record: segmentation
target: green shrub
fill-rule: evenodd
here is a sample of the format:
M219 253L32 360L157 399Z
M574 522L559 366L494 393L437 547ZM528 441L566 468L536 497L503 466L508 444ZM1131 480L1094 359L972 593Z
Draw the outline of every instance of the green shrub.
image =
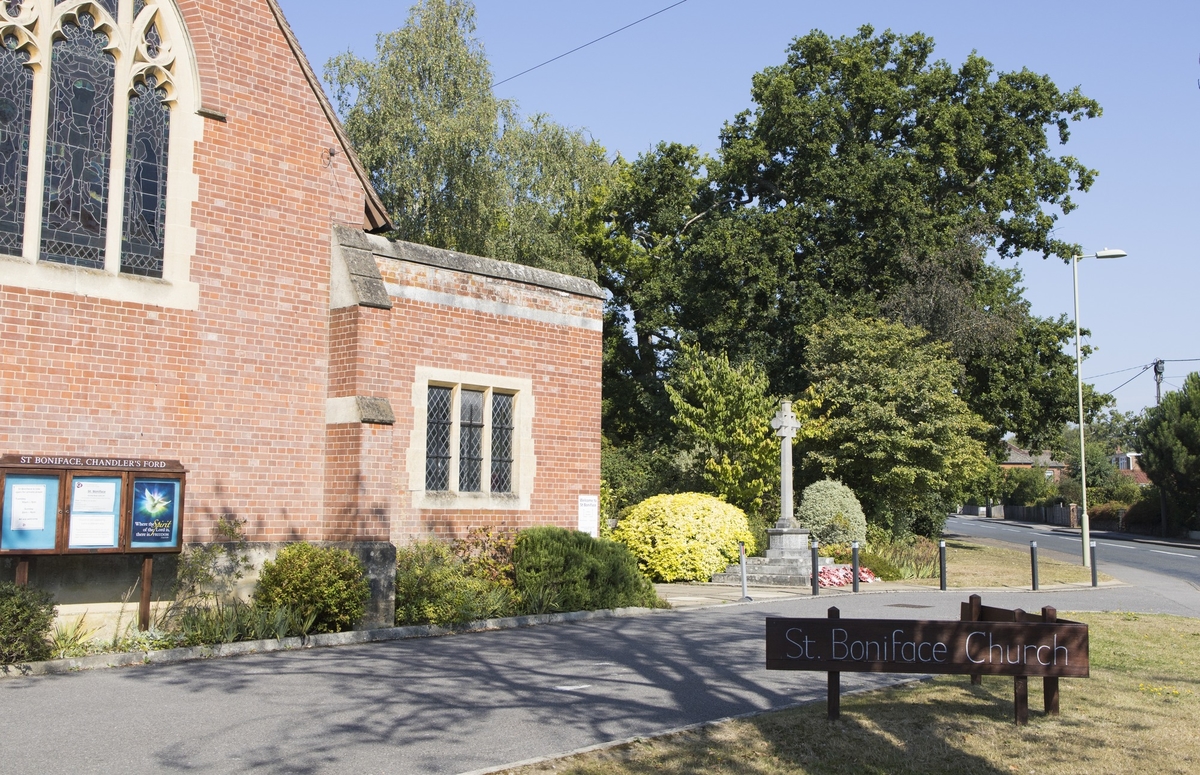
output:
M860 553L860 567L869 568L881 581L894 581L903 578L901 571L886 557L870 550Z
M519 532L513 556L516 573L516 586L525 612L542 613L553 611L595 610L635 606L654 607L660 604L652 585L640 572L635 557L623 546L613 541L595 538L585 533L553 527L536 527Z
M433 540L426 540L398 549L396 577L396 625L432 624L444 626L509 615L514 611L513 595L506 585L473 575L467 565L447 544ZM480 564L479 569L493 567L490 560Z
M313 617L312 631L316 633L336 632L351 628L362 618L370 593L363 563L348 551L336 548L321 548L305 543L295 543L280 549L274 561L264 562L254 596L256 606L268 611L285 607L301 618Z
M674 495L658 495L641 502L627 513L614 530L613 538L627 547L637 558L639 566L652 580L669 582L684 580L705 581L738 559L738 541L745 541L748 554L754 552L754 542L745 513L740 509L715 497L698 493L682 493Z
M511 588L514 582L514 569L512 557L517 535L516 530L486 526L469 529L466 537L452 541L450 545L451 551L462 561L466 575Z
M866 540L866 520L862 507L851 489L838 481L827 479L810 485L804 489L796 518L799 525L809 529L812 536L822 544L844 543Z
M46 660L52 656L48 639L56 613L53 597L49 592L26 586L18 586L11 582L0 582L0 664Z

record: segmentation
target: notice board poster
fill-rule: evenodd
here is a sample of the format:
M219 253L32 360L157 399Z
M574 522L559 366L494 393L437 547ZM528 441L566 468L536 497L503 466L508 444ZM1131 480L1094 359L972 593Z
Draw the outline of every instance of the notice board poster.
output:
M119 521L121 502L122 477L92 477L76 476L71 479L70 510L68 525L68 549L116 549L119 545Z
M179 546L179 521L181 494L181 480L171 478L134 478L132 492L133 498L130 543L131 548L154 549L165 549Z
M5 477L3 510L0 520L0 550L50 551L55 549L56 545L60 477L53 475L22 475L10 474Z

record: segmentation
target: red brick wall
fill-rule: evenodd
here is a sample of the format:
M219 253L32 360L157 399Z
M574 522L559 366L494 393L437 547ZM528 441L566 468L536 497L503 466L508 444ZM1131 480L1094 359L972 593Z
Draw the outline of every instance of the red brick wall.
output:
M472 525L576 524L577 495L599 492L600 332L399 299L392 311L356 308L328 311L332 224L361 225L364 195L344 156L326 153L338 142L264 0L178 1L196 46L204 105L225 111L228 122L207 120L193 160L200 190L191 212L197 238L190 279L200 286L199 310L185 311L7 286L0 269L0 453L108 455L180 459L188 469L186 542L210 540L217 515L245 518L251 541L394 539L403 544L410 536L460 533ZM414 510L409 499L406 455L412 430L411 397L414 370L419 364L532 379L536 407L533 422L537 475L529 510L496 512ZM390 282L600 320L600 300L506 281L384 260ZM387 396L397 416L397 425L325 424L326 398L353 395Z
M528 510L479 511L412 508L407 471L396 471L399 507L392 525L392 540L401 545L414 537L433 535L460 535L472 526L503 525L514 527L547 524L576 529L578 522L578 495L598 495L600 475L601 332L581 327L549 323L394 297L392 349L393 406L398 410L395 438L396 461L403 463L413 433L412 389L418 365L531 379L535 407L532 431L537 474ZM519 304L528 309L554 311L599 321L602 313L600 300L544 288L380 258L382 274L387 281L457 296Z
M230 513L246 519L251 540L323 539L325 405L329 357L328 285L332 223L362 224L363 191L341 154L330 162L326 151L338 142L264 0L178 1L197 43L205 104L225 110L228 122L205 120L203 140L196 143L194 169L199 178L199 195L191 211L198 242L191 260L191 279L200 285L200 309L189 312L4 286L0 273L0 363L0 452L113 454L181 459L189 470L187 541L209 539L212 516Z

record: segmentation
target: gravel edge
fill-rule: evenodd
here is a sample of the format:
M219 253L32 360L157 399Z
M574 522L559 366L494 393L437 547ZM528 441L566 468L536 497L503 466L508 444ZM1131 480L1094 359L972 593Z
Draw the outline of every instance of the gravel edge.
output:
M311 635L306 637L292 637L149 651L103 654L82 657L0 666L0 679L66 674L90 670L148 664L171 664L260 653L343 646L417 638L436 637L462 633L521 628L549 624L629 617L649 614L661 609L625 608L507 617L475 621L456 626L419 625Z

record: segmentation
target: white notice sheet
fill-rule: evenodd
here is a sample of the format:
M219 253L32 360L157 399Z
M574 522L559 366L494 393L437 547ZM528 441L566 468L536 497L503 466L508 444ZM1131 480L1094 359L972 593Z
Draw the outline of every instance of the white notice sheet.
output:
M116 506L117 482L75 480L72 504L72 512L103 513L109 515L114 514Z
M14 531L40 531L45 529L45 511L47 488L45 484L13 484L11 491L11 501L12 509L10 517L10 529Z
M70 519L69 536L69 545L73 547L110 547L116 545L115 532L115 521L112 514L90 514L73 512Z

